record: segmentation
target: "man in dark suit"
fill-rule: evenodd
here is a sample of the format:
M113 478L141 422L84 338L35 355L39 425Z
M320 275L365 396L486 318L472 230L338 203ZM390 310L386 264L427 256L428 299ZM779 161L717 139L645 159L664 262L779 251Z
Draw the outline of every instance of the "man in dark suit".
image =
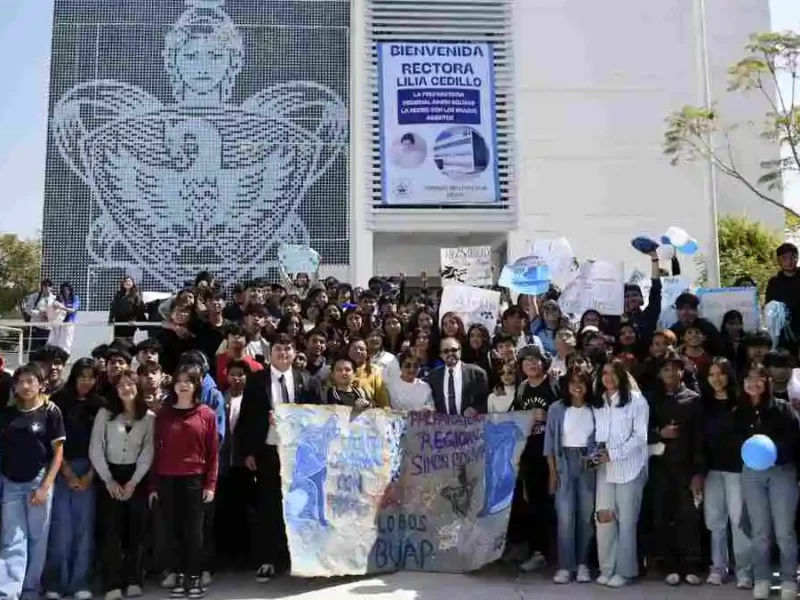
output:
M489 391L487 374L481 367L461 362L461 346L457 339L448 337L441 340L440 345L440 356L445 364L431 371L428 378L428 382L432 389L435 408L436 413L455 415L473 416L478 414L487 412Z
M271 347L269 367L248 377L243 395L237 432L246 468L256 472L258 521L256 531L256 554L260 564L256 579L260 582L267 582L279 571L286 571L289 567L289 556L283 516L280 469L277 432L274 427L273 410L277 404L319 404L321 399L319 382L304 371L297 370L292 367L295 356L294 340L289 336L284 334L278 336Z

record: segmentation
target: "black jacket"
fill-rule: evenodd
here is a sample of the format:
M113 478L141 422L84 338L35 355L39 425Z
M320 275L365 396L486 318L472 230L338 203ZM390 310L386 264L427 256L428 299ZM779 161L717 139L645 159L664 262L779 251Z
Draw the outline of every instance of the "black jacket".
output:
M742 463L740 445L734 432L733 412L736 405L735 401L724 401L713 398L711 393L704 400L704 426L703 430L705 446L706 462L708 470L731 472L742 472Z
M271 368L267 367L262 371L254 373L248 377L243 395L240 414L235 434L239 437L239 446L243 457L260 455L264 450L270 426L270 413L273 409ZM321 392L319 382L306 372L293 369L294 399L294 404L321 404Z
M650 405L648 443L662 442L666 445L663 455L653 457L653 465L663 466L674 472L689 476L705 476L706 471L705 450L703 435L703 417L702 402L699 395L682 384L676 393L669 394L660 389L653 395ZM674 439L663 439L659 433L662 428L673 423L679 426L679 436Z
M777 446L777 456L776 465L796 464L796 454L798 442L800 438L800 422L796 414L788 402L773 398L756 407L745 400L738 405L733 411L733 422L735 439L738 449L750 437L757 434L767 435Z
M724 342L720 333L716 326L706 319L699 317L692 323L699 326L706 338L704 346L707 351L713 356L720 356L724 354L725 348ZM682 343L682 337L687 327L680 322L677 322L669 328L677 337L680 343Z

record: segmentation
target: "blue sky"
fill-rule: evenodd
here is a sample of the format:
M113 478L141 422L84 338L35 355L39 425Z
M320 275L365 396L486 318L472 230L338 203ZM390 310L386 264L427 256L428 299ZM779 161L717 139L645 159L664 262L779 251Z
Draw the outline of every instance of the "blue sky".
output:
M5 57L0 63L0 80L4 83L0 94L0 204L0 232L13 232L25 236L35 235L41 224L44 180L44 163L50 44L53 0L4 0L0 20L0 56ZM771 0L774 29L780 30L799 27L800 23L800 0ZM800 210L800 181L796 181L787 193L788 203Z

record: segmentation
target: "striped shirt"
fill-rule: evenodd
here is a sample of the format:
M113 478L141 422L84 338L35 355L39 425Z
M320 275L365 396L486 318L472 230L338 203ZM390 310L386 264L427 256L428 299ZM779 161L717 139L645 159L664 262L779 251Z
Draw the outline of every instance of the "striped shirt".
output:
M613 394L610 398L604 396L605 402L603 408L595 409L596 423L596 443L605 443L610 459L606 466L607 482L621 484L633 481L646 466L648 458L647 443L647 436L649 416L649 405L640 392L631 390L629 402L621 407L617 406L619 399L618 393Z

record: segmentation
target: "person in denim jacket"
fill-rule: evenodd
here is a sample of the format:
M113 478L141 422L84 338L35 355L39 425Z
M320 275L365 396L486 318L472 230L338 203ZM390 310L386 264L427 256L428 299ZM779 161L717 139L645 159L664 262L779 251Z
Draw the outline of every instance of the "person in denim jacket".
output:
M570 583L575 572L575 580L580 583L591 582L588 559L593 530L593 518L595 499L595 465L592 461L595 447L595 418L591 404L592 374L586 367L572 367L566 375L565 397L551 405L547 415L544 451L549 467L549 490L555 497L558 531L558 550L559 568L554 577L555 583Z

